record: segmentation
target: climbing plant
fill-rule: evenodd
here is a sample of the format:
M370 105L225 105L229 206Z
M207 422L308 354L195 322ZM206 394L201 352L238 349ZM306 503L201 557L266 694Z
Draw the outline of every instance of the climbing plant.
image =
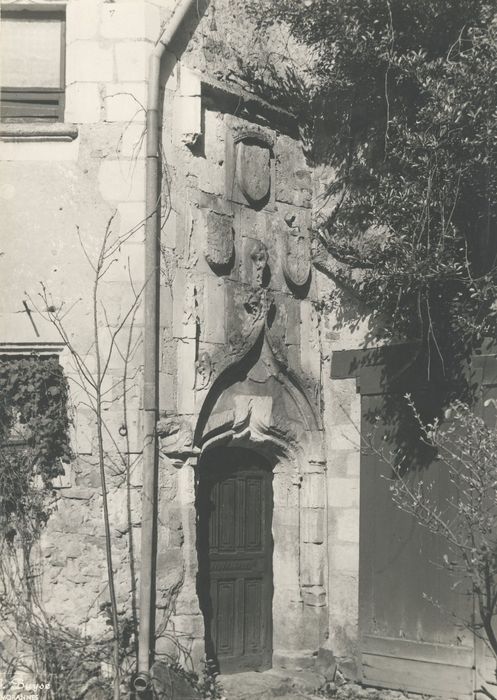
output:
M63 463L71 459L69 436L68 391L67 382L57 358L31 356L27 357L4 357L0 361L0 537L12 539L16 533L24 540L34 537L48 517L47 496L52 488L52 479L64 473Z
M261 32L275 23L287 27L292 37L307 48L307 63L296 67L288 55L285 81L272 80L266 63L256 71L252 62L247 69L260 78L256 87L284 101L298 115L309 160L328 169L328 183L321 202L322 214L314 229L320 262L337 283L338 308L344 308L344 296L352 293L362 301L375 336L420 340L428 356L440 356L447 372L486 335L495 336L496 320L497 118L497 3L493 0L256 0L248 0L247 11Z

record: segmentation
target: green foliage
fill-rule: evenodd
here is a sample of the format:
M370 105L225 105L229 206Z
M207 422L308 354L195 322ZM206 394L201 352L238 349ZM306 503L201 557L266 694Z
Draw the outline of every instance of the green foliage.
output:
M0 358L0 531L9 539L19 532L25 543L32 540L48 516L45 500L46 495L51 489L51 480L64 472L62 463L72 458L69 442L68 391L66 379L55 357Z
M57 359L53 357L44 357L33 356L17 358L0 358L0 434L3 441L9 437L9 433L16 423L27 430L23 436L31 450L41 477L47 481L63 473L61 461L68 461L71 457L68 437L69 421L67 409L68 395L67 383Z
M249 11L261 26L278 23L286 25L295 39L307 46L312 60L304 78L289 64L281 95L299 115L311 161L329 166L333 176L326 194L330 208L315 234L319 242L333 258L333 273L342 290L351 291L366 304L376 336L421 340L426 351L441 354L445 362L462 356L485 335L494 335L496 330L497 178L497 3L491 0L249 0Z

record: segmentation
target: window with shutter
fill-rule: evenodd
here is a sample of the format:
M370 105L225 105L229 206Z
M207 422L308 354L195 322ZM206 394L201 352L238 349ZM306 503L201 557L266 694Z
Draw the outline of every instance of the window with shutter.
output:
M0 60L1 94L0 117L3 122L14 121L35 121L52 122L63 121L64 111L65 65L65 15L63 11L20 9L3 9L1 15L0 40Z

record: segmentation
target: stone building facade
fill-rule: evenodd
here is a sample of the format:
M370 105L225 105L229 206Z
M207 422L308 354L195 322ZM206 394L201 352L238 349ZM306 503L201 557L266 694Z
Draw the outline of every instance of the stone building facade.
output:
M259 594L268 597L269 667L312 668L318 656L335 657L347 674L357 674L359 597L360 398L354 377L331 375L332 353L363 345L364 330L341 328L335 316L319 303L333 283L311 263L312 218L322 205L323 173L312 170L306 161L294 116L239 89L216 81L201 65L198 37L209 31L209 15L190 17L174 51L166 52L162 62L162 106L159 360L157 379L159 396L156 597L157 654L199 665L206 650L206 603L202 599L202 564L198 546L208 525L199 510L203 489L209 488L206 473L217 459L233 465L248 459L270 471L270 542L269 587ZM47 13L56 6L65 13L65 109L63 123L2 123L0 127L3 273L1 353L9 355L36 352L58 355L71 384L75 459L56 485L56 505L39 542L39 587L46 610L88 635L100 635L107 623L98 610L107 602L102 509L94 420L68 348L39 311L46 311L38 297L39 282L69 310L65 322L71 346L94 369L95 349L91 301L92 275L85 258L96 259L106 227L118 243L100 288L105 315L99 315L99 332L104 351L109 351L109 329L123 331L116 342L123 351L130 337L134 351L125 367L130 380L123 406L123 354L110 351L107 378L106 447L109 457L108 489L119 611L123 618L135 614L140 564L142 409L142 305L136 302L144 283L145 170L145 114L148 56L175 8L173 0L70 0L63 4L50 1L29 3ZM24 4L2 2L3 13Z
M197 596L196 491L204 453L218 445L236 445L262 455L273 467L273 645L275 661L309 663L328 637L328 567L326 450L322 407L325 402L319 320L314 303L319 295L317 273L311 269L310 229L312 212L313 174L305 162L294 117L237 90L229 90L169 53L164 60L163 154L160 306L159 435L160 450L157 565L157 606L167 612L169 627L156 648L171 654L169 626L198 659L204 655L204 621ZM148 54L175 5L167 2L108 2L70 0L65 7L66 65L64 123L3 123L1 128L3 217L4 236L4 353L59 353L69 381L78 379L68 351L46 319L37 317L40 281L55 299L75 308L65 322L74 348L91 364L94 350L91 311L91 275L81 247L94 259L110 218L113 235L125 237L100 289L110 328L120 323L143 280L144 170L144 124ZM93 418L76 381L72 382L75 460L57 486L57 506L41 539L44 600L48 611L92 634L106 623L98 617L98 605L106 600L101 511ZM118 433L124 419L117 385L123 369L122 358L112 354L107 385L115 398L106 412L110 453L116 447L133 455L133 468L127 491L122 475L110 474L109 494L119 597L123 613L131 607L131 577L139 568L141 398L139 376L127 395L126 438ZM141 318L138 310L132 332L139 343ZM132 371L141 371L140 348L132 359ZM353 496L347 509L341 502L337 514L355 512ZM130 562L129 533L135 536L134 565ZM2 3L4 13L23 3ZM23 298L34 315L20 312ZM50 3L39 3L39 8L49 13Z

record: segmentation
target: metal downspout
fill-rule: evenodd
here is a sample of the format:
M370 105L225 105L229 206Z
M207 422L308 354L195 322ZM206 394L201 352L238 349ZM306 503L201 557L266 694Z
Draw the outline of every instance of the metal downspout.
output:
M161 59L193 6L197 0L180 0L175 12L156 44L149 58L148 92L146 120L145 247L144 330L144 363L143 368L144 380L143 411L143 470L140 583L139 604L138 670L133 682L134 688L139 693L145 692L150 684L149 672L152 632L155 561L155 532L158 458L157 451L156 426L158 417L158 392L157 381L158 359L158 301L160 258L159 252L160 240L160 197L161 193L159 108Z

